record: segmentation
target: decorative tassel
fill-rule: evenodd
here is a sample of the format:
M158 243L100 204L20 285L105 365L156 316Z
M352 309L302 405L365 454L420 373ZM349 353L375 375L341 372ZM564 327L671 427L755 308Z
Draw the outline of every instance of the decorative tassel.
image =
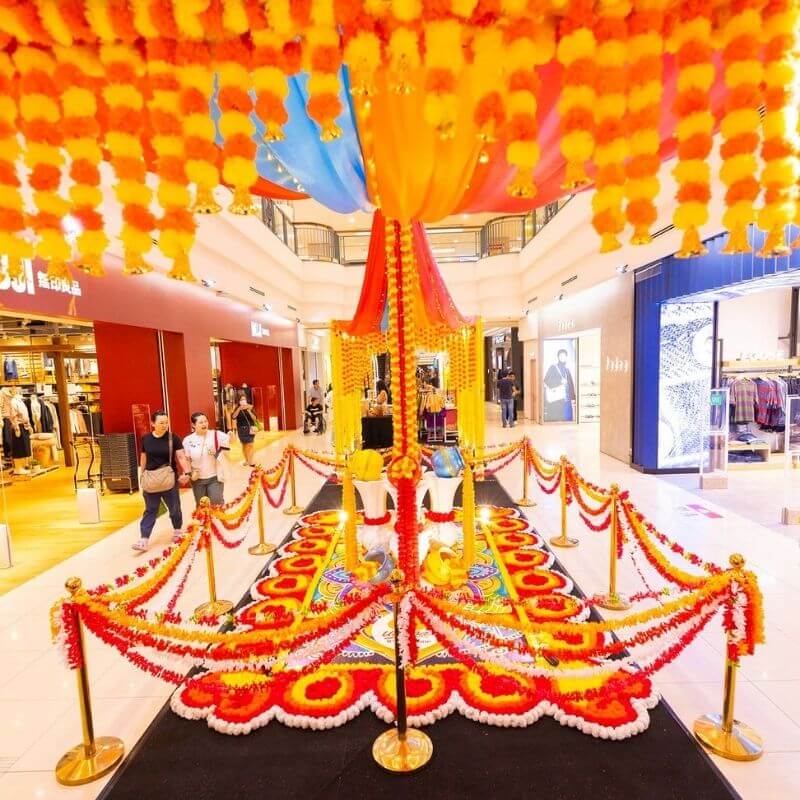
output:
M728 240L721 252L728 255L740 254L750 252L750 246L747 233L747 226L743 224L733 227L730 232Z
M214 214L218 213L222 210L222 206L215 201L212 191L209 187L198 185L195 194L195 201L191 209L192 212L198 214Z
M252 199L249 188L244 186L235 187L233 200L228 207L228 211L233 214L242 216L251 215L256 213L252 203Z
M152 267L146 263L140 252L129 250L125 254L125 259L124 263L123 274L131 276L143 275L152 271Z
M692 226L687 228L684 234L680 250L675 254L675 258L684 259L706 255L708 251L700 240L699 234L696 227Z
M785 231L783 225L778 225L769 230L762 249L758 253L758 257L762 258L779 257L788 256L792 249L786 244L785 235Z
M174 258L172 270L168 273L168 277L183 282L195 283L197 279L192 272L188 256L185 252L181 252Z

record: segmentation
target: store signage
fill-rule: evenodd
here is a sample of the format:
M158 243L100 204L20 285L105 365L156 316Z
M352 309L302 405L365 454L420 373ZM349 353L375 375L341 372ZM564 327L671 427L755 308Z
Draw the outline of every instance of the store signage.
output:
M606 356L605 371L613 373L628 373L630 368L629 360L616 357Z
M255 338L265 338L270 336L270 329L262 325L262 323L256 320L251 320L251 335Z
M20 294L36 295L36 289L67 294L74 296L81 296L82 292L79 282L71 279L49 278L46 271L36 269L34 277L34 271L32 261L28 259L23 260L24 276L20 279L11 280L7 273L7 257L3 255L0 259L3 269L3 277L0 281L0 291L12 290Z
M557 328L559 333L563 333L575 329L575 320L557 320Z

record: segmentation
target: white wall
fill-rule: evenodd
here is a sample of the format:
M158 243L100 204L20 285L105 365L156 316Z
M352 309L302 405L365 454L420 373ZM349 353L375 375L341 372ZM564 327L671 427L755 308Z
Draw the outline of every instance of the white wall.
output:
M764 358L789 357L789 344L788 337L790 325L791 287L782 287L756 292L721 302L718 309L718 336L723 342L723 360L727 361L742 358L759 357Z

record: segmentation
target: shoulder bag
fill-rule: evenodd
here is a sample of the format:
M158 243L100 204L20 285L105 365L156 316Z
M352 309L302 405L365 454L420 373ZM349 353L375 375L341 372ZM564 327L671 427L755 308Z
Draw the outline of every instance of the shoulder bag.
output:
M173 453L173 436L171 431L167 431L169 452L169 460L168 464L153 470L143 470L141 482L143 491L149 493L159 493L171 490L175 485L175 473L172 467Z

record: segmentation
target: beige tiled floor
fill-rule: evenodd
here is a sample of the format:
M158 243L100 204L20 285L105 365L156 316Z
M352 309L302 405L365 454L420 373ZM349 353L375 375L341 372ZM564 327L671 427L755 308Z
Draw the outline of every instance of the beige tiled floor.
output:
M499 442L529 434L538 449L551 458L566 452L587 478L606 485L615 480L630 491L641 508L657 525L691 549L724 564L729 553L741 550L759 577L766 599L767 643L754 658L744 660L737 695L737 716L757 728L765 739L767 754L758 762L746 764L715 760L746 800L786 800L800 796L800 563L800 551L791 531L776 525L759 525L747 503L778 503L774 490L744 480L731 497L705 493L701 498L673 480L643 475L597 452L597 426L520 426L509 432L496 425L496 409L489 407L488 439ZM136 534L132 524L0 598L0 798L95 798L106 781L68 790L55 784L52 769L59 756L80 738L73 679L58 662L49 640L47 611L69 575L78 574L89 584L127 570L136 560L129 546ZM121 736L130 750L169 693L171 688L139 672L97 642L90 639L89 654L97 733ZM720 710L724 641L716 620L690 648L656 677L661 691L687 726L703 712ZM582 540L579 548L559 552L559 557L587 594L605 588L607 539L584 528L576 517L570 520L571 531ZM241 550L218 550L218 594L238 600L263 561ZM556 532L559 521L556 499L543 496L533 485L531 490L539 505L531 510L531 516L545 536ZM190 609L205 597L203 569L194 572L180 606ZM267 527L271 541L281 540L294 520L268 508ZM301 504L311 498L322 480L300 467L297 482ZM517 462L500 476L513 497L521 492L521 471ZM685 504L698 502L721 515L718 519L686 514ZM634 588L634 573L623 563L620 575L621 588ZM282 442L259 455L265 465L276 461ZM324 440L304 438L303 446L325 447ZM167 540L166 520L159 520L161 541ZM255 530L250 530L247 545L257 538ZM696 797L689 786L681 797ZM763 522L771 518L761 507Z

